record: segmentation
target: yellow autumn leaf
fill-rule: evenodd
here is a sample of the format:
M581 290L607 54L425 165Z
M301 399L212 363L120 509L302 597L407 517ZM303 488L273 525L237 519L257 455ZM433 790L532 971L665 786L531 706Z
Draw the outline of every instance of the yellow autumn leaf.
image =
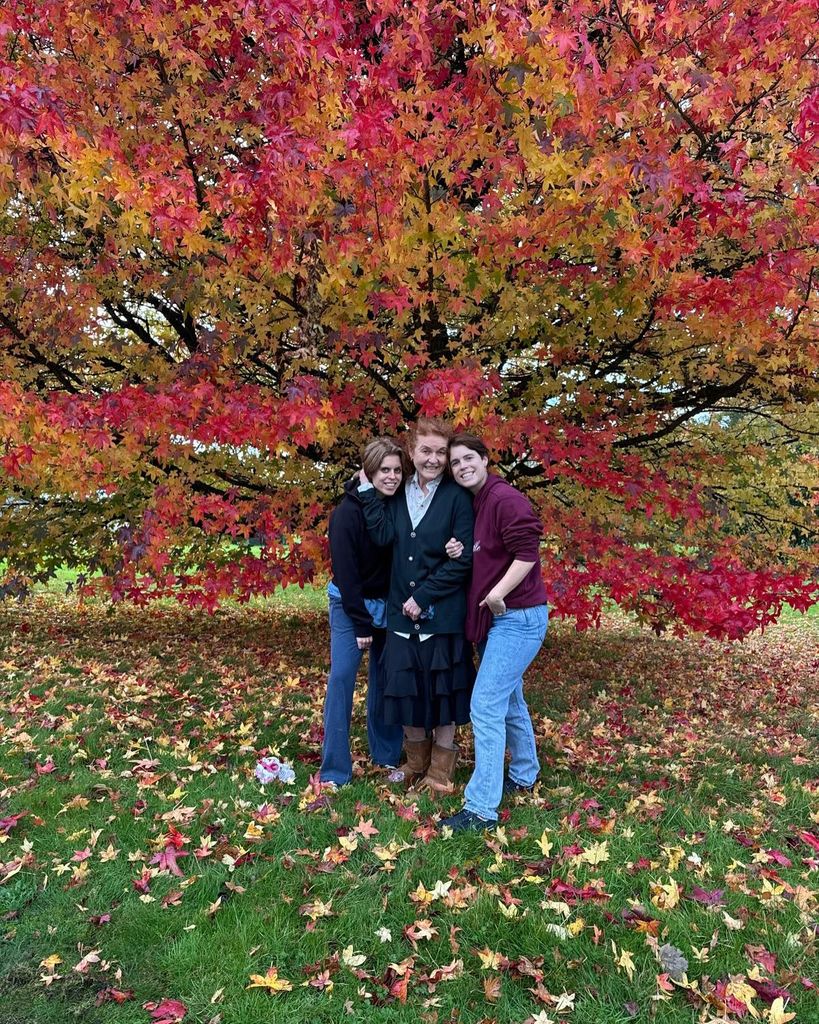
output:
M758 1018L759 1014L756 1008L753 1004L753 1000L756 996L756 991L749 985L745 979L738 979L730 981L726 987L726 996L732 997L745 1006L750 1013L754 1018Z
M434 891L427 890L423 883L424 882L419 882L415 890L409 894L409 898L412 902L422 904L431 903L435 898Z
M595 866L609 860L609 855L607 845L607 840L592 844L579 855L579 861Z
M246 986L247 989L257 988L261 988L266 990L273 994L281 992L292 991L292 985L288 980L279 976L276 968L271 966L264 975L254 974L250 975L251 984Z
M538 841L537 841L544 858L549 856L553 848L553 844L548 837L548 830L544 830Z
M485 946L484 950L474 950L481 963L481 968L485 970L498 970L501 962L501 955Z
M633 955L629 950L622 949L619 957L616 961L617 968L625 971L628 977L629 981L632 981L635 973L635 965Z
M662 850L667 860L667 868L669 872L675 871L685 855L684 849L678 846L673 846L663 845Z
M616 943L611 942L611 951L614 956L614 965L618 971L624 971L629 977L629 981L633 981L636 968L634 961L634 953L627 949L620 949L618 954Z
M667 883L656 882L651 884L652 902L659 909L670 910L676 907L680 901L680 892L678 884L673 878L669 878Z
M782 997L777 997L774 1001L769 1010L768 1019L771 1024L786 1024L796 1018L796 1012L786 1012L784 1008L784 1002Z
M362 953L355 951L353 945L348 945L342 950L340 958L343 965L351 969L361 967L366 960L366 955Z
M395 860L401 852L405 851L412 848L411 844L400 843L394 840L389 842L386 846L380 846L374 847L372 851L377 858L385 862Z
M332 899L325 903L320 900L311 903L307 903L300 906L299 910L300 916L307 916L313 921L323 917L328 917L333 915L332 906Z

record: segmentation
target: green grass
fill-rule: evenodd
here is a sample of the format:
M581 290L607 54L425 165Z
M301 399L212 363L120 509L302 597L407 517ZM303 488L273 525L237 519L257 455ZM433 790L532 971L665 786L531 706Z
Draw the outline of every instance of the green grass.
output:
M438 807L387 785L367 764L360 694L355 708L355 782L322 801L309 785L317 764L328 641L322 589L289 590L279 599L226 608L210 617L163 605L141 611L40 595L32 606L0 606L0 819L22 813L0 849L0 1020L5 1023L147 1024L144 1002L183 1001L189 1021L253 1024L275 1021L524 1022L537 1014L583 1024L635 1021L687 1024L718 1013L719 993L753 971L748 947L763 947L778 958L771 978L790 992L799 1021L810 1021L816 998L798 979L815 975L816 856L797 832L816 832L819 622L815 616L787 622L740 646L654 638L615 618L599 633L581 634L557 623L526 683L544 769L540 787L507 805L501 834L437 836L433 815L459 807L457 797ZM691 989L662 993L654 942L676 946L688 959ZM295 764L297 785L260 787L251 776L258 755L270 748ZM152 863L173 823L186 838L178 877ZM293 989L276 995L245 987L274 964ZM696 889L722 891L721 906L712 909L691 898ZM426 919L433 934L413 944L404 930ZM350 830L371 819L379 834L359 837L351 851ZM449 890L429 903L417 903L418 885ZM299 908L319 902L332 911L312 922ZM409 960L410 973L403 1003L395 967ZM50 983L41 962L54 953L62 958ZM101 959L82 973L72 969L93 949ZM469 773L468 729L463 731L462 784ZM344 965L349 946L367 958L358 968ZM134 887L146 867L155 869L145 893ZM484 979L498 979L497 1002L486 998ZM499 954L496 965L484 969L478 951ZM134 995L121 1004L107 998L113 988ZM625 951L633 956L633 979L619 961ZM547 860L538 842L544 834L553 847ZM435 971L450 966L453 978L436 981ZM753 1006L762 1015L768 1003L755 996Z

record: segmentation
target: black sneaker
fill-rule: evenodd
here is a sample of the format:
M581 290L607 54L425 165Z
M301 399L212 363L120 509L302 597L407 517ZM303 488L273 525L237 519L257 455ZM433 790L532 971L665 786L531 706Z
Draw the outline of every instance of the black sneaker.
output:
M503 781L503 787L502 791L504 796L520 793L531 793L534 788L534 784L528 787L516 782L507 775L505 775Z
M453 832L464 831L474 831L479 832L485 830L495 828L496 822L491 819L485 819L465 808L455 815L441 819L437 826L440 831L445 825L451 828Z

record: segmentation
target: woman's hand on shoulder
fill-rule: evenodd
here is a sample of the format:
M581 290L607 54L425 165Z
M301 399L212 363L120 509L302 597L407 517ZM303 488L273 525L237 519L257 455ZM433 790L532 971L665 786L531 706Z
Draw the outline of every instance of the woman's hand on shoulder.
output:
M464 549L463 543L454 537L452 537L447 542L445 546L445 550L448 556L453 559L457 559L461 557Z
M359 470L357 475L358 479L360 485L370 485L371 483L362 466Z

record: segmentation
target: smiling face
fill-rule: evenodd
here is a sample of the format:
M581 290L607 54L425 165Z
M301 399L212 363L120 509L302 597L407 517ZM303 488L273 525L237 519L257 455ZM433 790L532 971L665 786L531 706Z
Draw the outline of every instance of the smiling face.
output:
M401 484L403 475L400 456L396 455L385 456L372 478L372 484L379 493L385 496L390 496L394 494Z
M445 469L447 458L447 439L441 435L433 434L418 434L411 452L411 458L417 472L420 484L424 486L441 476Z
M485 483L488 475L488 458L464 445L456 445L451 446L449 454L449 463L452 474L456 482L473 493L477 493Z

